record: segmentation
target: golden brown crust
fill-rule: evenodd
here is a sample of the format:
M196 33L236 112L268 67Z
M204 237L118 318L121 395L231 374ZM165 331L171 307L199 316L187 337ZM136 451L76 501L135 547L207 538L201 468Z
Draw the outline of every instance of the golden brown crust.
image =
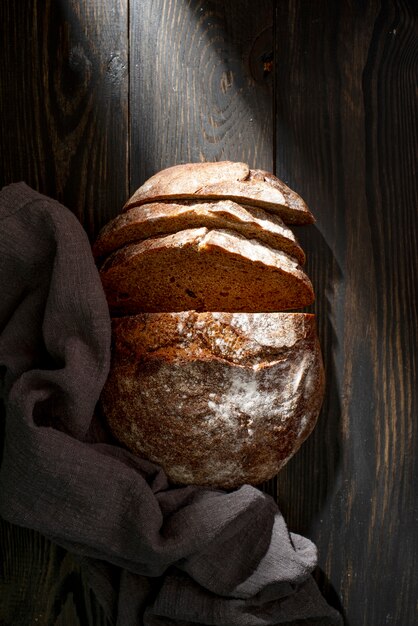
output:
M301 308L314 302L313 286L298 263L304 263L304 255L290 230L281 223L310 223L315 220L303 200L282 181L264 170L252 170L244 163L222 162L179 165L164 170L149 179L125 205L125 211L102 230L94 248L97 257L106 257L99 271L113 318L112 365L102 396L103 409L113 434L131 450L162 465L172 482L234 488L245 483L257 484L274 476L297 450L316 424L324 393L324 370L313 314L276 312Z
M277 311L301 308L310 305L314 299L313 289L309 279L294 259L284 253L228 230L211 230L201 228L181 231L167 236L148 239L137 244L127 245L108 257L100 271L102 282L112 315L131 315L139 312L178 311L195 309L201 311Z
M146 181L133 195L124 206L125 211L145 203L164 200L201 199L209 199L213 200L228 199L243 204L259 207L278 214L286 224L306 224L314 222L314 217L304 201L281 181L274 176L260 170L250 170L247 164L224 161L213 163L190 163L171 167L159 172Z
M289 187L280 179L269 172L257 169L255 170L250 170L249 180L261 180L278 189L283 195L286 201L287 206L302 211L306 210L308 207L302 197ZM311 222L314 222L313 216Z
M189 311L176 313L145 314L113 320L113 345L111 370L102 395L103 408L112 432L133 451L161 464L173 482L207 485L230 488L246 483L257 484L272 477L292 456L313 429L322 403L324 388L324 373L313 315L292 313L200 313Z
M305 261L305 255L291 231L278 216L270 214L259 208L242 206L229 200L216 202L186 202L182 203L156 202L134 207L111 221L102 229L93 247L93 253L96 258L102 257L127 244L141 241L147 238L173 233L185 229L202 227L231 229L250 239L254 238L272 247L283 251L296 258L301 266Z

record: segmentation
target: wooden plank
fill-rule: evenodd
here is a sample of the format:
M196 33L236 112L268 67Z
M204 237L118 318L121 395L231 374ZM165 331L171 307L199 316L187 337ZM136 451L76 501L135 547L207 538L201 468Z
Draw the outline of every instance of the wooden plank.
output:
M273 163L273 125L271 87L254 78L250 70L251 51L258 37L272 25L272 0L261 0L256 6L249 0L230 1L212 0L185 2L178 0L132 0L130 38L131 55L130 74L131 152L131 192L157 171L176 163L219 160L242 160L254 166L271 170ZM253 60L254 65L262 63L261 58Z
M58 2L34 0L4 0L0 6L0 186L22 179L41 192L59 199L77 215L91 237L95 236L100 226L118 212L128 194L128 55L127 0ZM0 521L0 624L104 624L108 621L87 585L80 569L71 557L38 534Z
M19 528L0 519L0 624L3 626L60 624L64 626L72 625L110 626L111 622L96 600L83 571L70 553L52 543L36 532L23 528Z
M113 0L109 2L68 0L64 3L47 0L25 0L19 3L7 0L0 5L0 73L1 77L0 120L1 151L0 156L1 185L22 179L38 190L60 200L77 215L92 238L100 226L118 212L126 198L128 186L128 87L127 0Z
M416 594L415 529L416 440L417 256L416 189L413 170L416 123L413 114L413 75L416 46L411 1L325 3L302 0L276 3L276 119L272 115L272 91L253 67L260 63L260 37L272 21L272 2L226 2L132 1L130 8L131 75L130 82L131 136L128 144L127 2L41 2L32 0L0 2L0 132L0 171L2 184L23 178L36 188L65 202L79 217L91 236L120 209L128 194L154 172L175 162L229 159L244 160L257 167L274 169L273 128L277 128L277 173L306 198L319 219L316 226L296 231L308 255L307 269L318 293L315 307L327 371L328 390L320 423L312 436L277 479L264 488L276 495L291 529L312 537L319 547L320 567L316 575L330 602L344 607L348 624L413 624ZM81 572L70 556L34 533L2 523L0 529L0 623L32 622L105 624L105 617L89 594Z
M416 624L418 591L416 514L418 509L416 456L418 399L417 392L417 317L418 289L416 152L417 136L415 91L417 38L412 2L306 2L277 2L276 28L277 90L277 172L307 200L317 218L317 225L296 232L308 256L307 268L317 292L316 311L328 378L327 399L316 431L278 478L279 502L291 529L311 537L318 545L320 558L317 578L330 602L343 606L348 625Z

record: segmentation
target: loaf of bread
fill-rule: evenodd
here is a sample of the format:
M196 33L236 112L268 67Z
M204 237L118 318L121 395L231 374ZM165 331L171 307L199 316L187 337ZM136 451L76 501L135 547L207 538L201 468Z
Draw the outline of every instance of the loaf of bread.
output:
M214 200L227 199L243 204L261 207L267 210L278 214L286 224L306 224L314 222L314 217L301 197L276 177L261 170L252 170L244 163L226 161L209 163L191 163L178 165L162 170L147 180L133 195L125 205L124 210L128 210L135 206L156 201L173 201L187 199L201 200L208 199Z
M232 230L210 230L203 228L189 229L169 235L151 238L138 243L124 246L108 257L99 271L112 315L128 315L140 312L163 312L191 310L208 311L280 311L303 307L312 303L314 298L313 288L309 279L294 259L285 253L271 248L255 240L248 240Z
M272 247L283 251L296 259L300 265L305 262L304 252L298 244L293 233L277 215L270 214L262 209L254 207L245 207L229 200L215 202L196 202L190 201L176 202L155 202L135 207L116 217L102 229L93 247L93 253L96 258L104 257L122 246L160 235L164 235L187 229L205 227L209 229L230 229L239 233L248 238L254 238Z
M313 314L285 312L310 305L314 299L313 286L301 266L306 258L287 224L308 224L315 220L302 198L272 174L236 162L182 164L163 170L146 181L127 202L122 213L100 231L94 250L112 318L112 366L101 397L104 414L114 436L132 451L162 466L171 482L231 489L246 483L258 484L274 476L298 449L316 424L324 393L324 369Z
M274 476L298 449L314 427L323 400L324 374L314 315L299 313L226 313L185 311L177 313L147 313L113 320L113 342L111 370L102 394L102 404L109 426L115 437L133 451L161 465L173 482L231 488L247 483L257 484Z

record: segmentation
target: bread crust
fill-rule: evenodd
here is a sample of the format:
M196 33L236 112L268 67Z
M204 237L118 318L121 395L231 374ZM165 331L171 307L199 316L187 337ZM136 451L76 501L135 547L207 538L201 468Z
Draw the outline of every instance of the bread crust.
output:
M279 215L286 224L309 224L315 221L313 216L303 199L282 181L270 174L261 170L250 170L247 164L227 161L216 162L190 163L172 166L157 173L146 181L133 195L124 206L124 211L145 203L164 200L201 199L209 199L213 200L228 199L239 203L263 208Z
M109 256L99 271L112 315L129 315L141 312L152 312L192 310L207 311L274 311L296 309L310 305L314 299L312 284L295 259L281 251L275 250L255 240L248 240L231 230L199 228L181 231L170 235L148 239L136 244L127 245Z
M101 397L104 413L113 434L132 451L160 464L173 482L228 488L234 488L246 483L257 484L274 476L295 453L314 427L322 404L324 389L324 373L314 315L299 313L238 313L185 311L176 313L147 313L113 320L112 367Z
M283 251L297 259L298 263L303 265L305 261L305 254L297 242L293 233L277 215L270 214L260 208L243 206L229 200L223 200L216 202L156 202L134 207L111 221L102 229L93 247L93 253L96 258L104 257L119 248L130 243L135 243L148 238L168 234L187 229L203 227L219 229L225 228L233 230L248 238L254 238L272 247Z

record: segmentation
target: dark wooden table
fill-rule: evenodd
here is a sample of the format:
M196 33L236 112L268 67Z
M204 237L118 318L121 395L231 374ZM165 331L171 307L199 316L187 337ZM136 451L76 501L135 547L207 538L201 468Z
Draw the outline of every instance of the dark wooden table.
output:
M317 219L316 225L295 230L308 256L307 269L318 295L315 306L327 373L327 393L319 423L314 433L282 473L263 487L277 499L291 530L309 536L319 547L319 565L315 577L328 600L343 611L348 626L412 626L418 623L417 488L418 222L416 173L417 127L416 91L418 48L417 23L413 0L343 0L336 2L321 0L227 0L62 0L3 0L0 4L0 183L23 180L42 192L60 200L76 214L93 240L99 228L118 212L130 193L155 171L175 163L204 160L241 160L276 173L306 199ZM31 531L0 522L0 625L110 625L71 555Z

